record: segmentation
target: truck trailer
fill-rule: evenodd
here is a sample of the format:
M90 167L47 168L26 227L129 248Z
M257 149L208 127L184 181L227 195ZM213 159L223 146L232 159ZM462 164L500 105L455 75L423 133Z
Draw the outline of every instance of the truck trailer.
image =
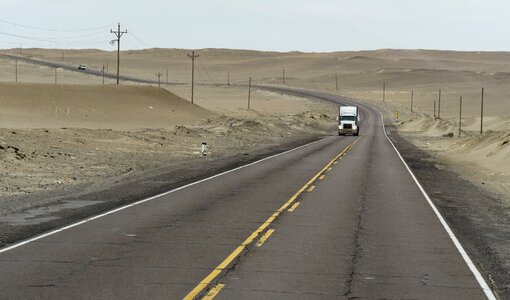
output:
M359 122L360 120L358 107L354 106L339 106L338 129L338 135L342 135L351 134L355 136L359 136L359 127L360 129Z

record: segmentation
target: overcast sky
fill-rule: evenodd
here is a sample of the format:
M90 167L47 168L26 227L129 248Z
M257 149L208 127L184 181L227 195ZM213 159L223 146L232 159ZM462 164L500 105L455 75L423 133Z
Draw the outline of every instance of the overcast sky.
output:
M154 47L199 49L204 48L224 48L314 52L390 48L507 51L510 47L510 0L395 0L391 1L377 0L199 0L20 0L0 0L1 7L0 22L0 48L27 47L62 48L96 48L110 50L116 49L108 43L114 36L108 29L115 29L118 21L129 32L123 38L122 49L137 49Z

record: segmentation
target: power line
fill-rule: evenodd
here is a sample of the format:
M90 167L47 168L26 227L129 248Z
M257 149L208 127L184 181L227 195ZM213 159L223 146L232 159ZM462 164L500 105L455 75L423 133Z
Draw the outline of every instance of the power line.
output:
M49 43L58 44L59 44L66 41L64 40L78 39L76 38L88 37L102 34L106 34L103 32L101 33L97 32L95 33L78 36L70 37L61 37L63 38L51 37L52 38L47 37L41 38L43 37L38 37L23 35L11 33L3 31L0 31L0 34L30 40L34 40L36 41ZM75 43L91 41L91 39L87 39L89 40L82 40L70 41ZM92 40L97 42L97 39Z
M54 44L59 45L66 45L85 44L83 43L92 44L101 44L110 43L111 41L110 39L106 38L102 39L94 39L84 40L80 40L65 42L57 42Z
M8 32L0 31L0 34L6 35L14 37L22 38L25 39L34 40L46 42L53 42L55 41L34 37L21 35L9 33Z
M108 28L109 27L113 26L115 24L110 24L98 27L87 28L75 29L56 29L40 27L25 25L8 21L1 19L0 18L0 22L11 25L20 27L25 28L44 31L59 32L72 32L89 31Z
M147 47L148 48L154 48L153 46L147 43L141 39L136 36L133 32L134 31L130 30L130 36L131 36L141 44Z
M217 82L212 78L210 74L205 67L205 66L202 65L200 61L198 61L199 65L204 71L209 80L213 83L217 84Z
M132 47L134 49L141 49L143 48L139 46L139 45L132 42L128 39L125 39L124 42L125 43ZM130 32L131 34L131 31Z
M58 37L46 37L43 39L52 40L64 40L81 38L101 35L105 35L107 33L103 30L95 32L86 34L74 36Z

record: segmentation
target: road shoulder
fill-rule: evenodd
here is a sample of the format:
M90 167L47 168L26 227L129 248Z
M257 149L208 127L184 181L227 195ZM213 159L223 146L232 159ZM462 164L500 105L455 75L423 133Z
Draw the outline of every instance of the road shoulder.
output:
M391 130L390 138L394 143L447 222L461 242L468 254L480 270L483 276L499 297L505 298L510 296L510 275L509 271L510 263L510 249L508 245L508 235L510 215L508 207L500 197L478 187L462 178L457 174L449 170L447 163L421 150L406 140L395 131Z

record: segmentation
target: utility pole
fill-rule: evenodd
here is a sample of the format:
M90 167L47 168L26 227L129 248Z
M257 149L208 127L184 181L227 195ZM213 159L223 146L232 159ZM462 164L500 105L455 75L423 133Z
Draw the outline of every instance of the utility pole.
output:
M385 82L383 82L383 98L382 99L384 103L385 101Z
M194 99L194 63L195 59L199 57L199 54L195 55L195 51L192 51L192 55L188 54L188 57L190 57L192 61L192 78L191 95L191 103L193 103Z
M15 81L17 84L18 80L18 61L16 58L15 63Z
M102 83L104 86L105 82L105 66L103 63L102 68Z
M160 81L162 74L163 73L159 72L155 75L158 77L158 87L160 87L161 79Z
M439 89L438 104L438 108L437 119L440 119L441 102L441 89Z
M337 74L335 74L335 79L336 87L336 91L338 91L338 81Z
M434 114L434 120L438 119L436 117L436 101L434 100L433 110Z
M462 95L460 98L459 115L459 131L458 135L460 138L461 134L461 128L462 122L461 124L462 116Z
M227 85L230 86L230 79L229 72L227 72Z
M249 84L248 97L248 111L250 108L251 92L251 82L252 80L250 76L249 80Z
M480 134L484 133L483 132L483 120L484 104L484 88L482 88L481 93L481 117L480 130Z
M119 85L120 64L120 40L123 34L127 33L127 29L126 31L121 31L120 27L120 23L118 23L118 29L119 30L115 31L111 29L110 32L116 34L114 35L118 38L115 40L113 40L110 42L113 46L113 44L117 43L118 48L117 51L117 85Z
M169 75L168 68L166 71L166 84L170 83L169 82L168 73Z
M413 113L413 106L414 94L414 90L412 90L411 95L411 113Z

